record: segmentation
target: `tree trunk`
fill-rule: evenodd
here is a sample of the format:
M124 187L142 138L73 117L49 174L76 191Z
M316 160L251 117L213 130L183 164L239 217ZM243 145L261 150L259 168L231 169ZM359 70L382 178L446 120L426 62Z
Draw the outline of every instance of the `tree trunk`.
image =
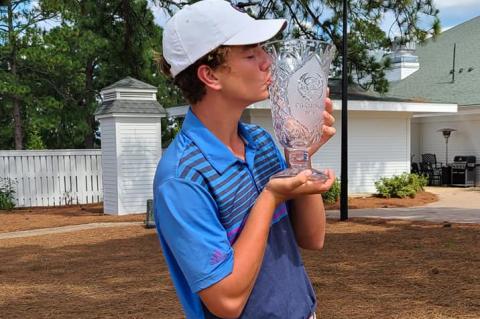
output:
M136 63L137 59L134 55L133 40L134 27L133 24L134 22L132 9L131 4L129 0L122 0L122 13L125 24L124 37L124 62L129 68L129 75L135 78L139 78L140 76L139 67Z
M94 62L88 62L85 71L85 93L86 95L84 109L85 107L85 121L88 125L89 129L84 137L84 148L90 149L94 147L94 137L95 121L92 113L91 112L90 107L95 100L95 94L93 84Z
M12 115L14 122L14 132L15 150L23 150L23 136L22 113L22 106L21 101L18 96L14 96L11 98L13 103ZM11 74L16 78L17 72L17 66L16 61L17 55L16 36L14 31L13 18L14 13L13 8L10 1L8 4L7 12L9 40L9 44L11 48L10 57Z
M12 113L14 121L14 128L15 128L14 132L15 149L18 150L22 150L23 148L23 129L22 125L21 108L21 103L19 99L17 98L13 98L13 109Z
M94 128L95 122L92 116L89 116L86 120L89 127L90 128L89 132L85 135L85 140L84 144L86 149L93 149L94 147Z

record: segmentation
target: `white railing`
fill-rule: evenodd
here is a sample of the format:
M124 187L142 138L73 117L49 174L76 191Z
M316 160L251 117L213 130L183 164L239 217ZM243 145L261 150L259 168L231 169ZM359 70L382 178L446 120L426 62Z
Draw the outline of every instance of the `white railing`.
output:
M23 151L0 151L0 178L9 178L15 191L16 207L47 206L94 203L103 201L101 150L47 150Z

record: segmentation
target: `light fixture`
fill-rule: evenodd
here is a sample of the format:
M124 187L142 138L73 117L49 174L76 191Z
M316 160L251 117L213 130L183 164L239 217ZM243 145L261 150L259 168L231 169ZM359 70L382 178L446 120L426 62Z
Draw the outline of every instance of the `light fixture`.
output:
M456 129L448 128L444 128L439 130L438 131L438 132L442 132L443 136L445 140L446 147L445 158L445 164L448 165L448 140L452 132L456 131Z

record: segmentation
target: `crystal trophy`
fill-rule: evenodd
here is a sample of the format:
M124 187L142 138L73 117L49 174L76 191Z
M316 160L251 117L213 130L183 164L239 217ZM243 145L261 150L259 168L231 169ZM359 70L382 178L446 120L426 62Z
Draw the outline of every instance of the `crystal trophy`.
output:
M270 42L265 45L265 49L272 59L272 83L269 88L273 125L276 137L280 144L288 150L288 161L290 165L287 169L275 174L272 178L292 177L304 170L309 169L313 172L309 180L324 181L328 177L323 173L311 168L310 160L308 151L309 147L319 142L322 134L323 116L329 71L335 52L335 47L331 44L316 40L296 39Z

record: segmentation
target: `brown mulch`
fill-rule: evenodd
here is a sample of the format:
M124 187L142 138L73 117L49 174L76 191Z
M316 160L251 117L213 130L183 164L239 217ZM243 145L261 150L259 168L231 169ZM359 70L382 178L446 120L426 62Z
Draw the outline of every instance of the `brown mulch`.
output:
M438 196L432 193L426 192L418 192L414 198L406 197L408 198L381 198L376 196L356 197L351 197L348 201L348 205L350 209L375 208L396 208L407 207L422 206L426 204L438 201ZM330 205L326 205L326 209L340 209L340 204L337 200L337 203Z
M103 207L101 203L97 204L81 205L57 207L44 207L22 208L16 209L9 211L0 211L0 233L7 232L73 225L97 222L116 222L145 221L145 214L140 214L121 216L112 216L103 214ZM407 198L403 199L395 198L386 199L372 196L368 197L357 197L349 198L349 208L353 209L364 208L401 207L421 206L438 200L437 196L431 193L425 192L421 192L414 198ZM326 209L338 209L340 205L338 202L332 205L326 205Z
M9 211L0 211L0 233L5 232L64 226L71 225L75 225L98 222L132 222L145 220L145 214L139 214L120 216L103 215L103 206L100 202L99 204L95 204L53 207L43 207L19 208Z
M303 251L304 262L317 294L319 319L356 319L375 318L415 319L480 318L480 225L436 224L421 222L366 219L351 219L346 222L328 220L326 243L322 252ZM0 240L0 318L183 318L160 248L155 231L138 226L90 230L25 238Z
M346 222L328 221L326 246L321 252L303 251L304 261L317 295L319 318L394 318L398 319L457 318L480 318L480 225L440 224L406 221L395 221L353 218ZM155 231L138 226L78 231L70 233L0 240L0 318L184 318L174 290L160 248ZM96 222L143 221L146 215L113 216L103 215L102 204L62 207L16 209L10 212L0 212L0 232L62 226ZM438 200L436 195L424 192L413 199L383 199L375 197L349 198L349 208L398 207L418 206ZM338 210L338 203L326 208Z

